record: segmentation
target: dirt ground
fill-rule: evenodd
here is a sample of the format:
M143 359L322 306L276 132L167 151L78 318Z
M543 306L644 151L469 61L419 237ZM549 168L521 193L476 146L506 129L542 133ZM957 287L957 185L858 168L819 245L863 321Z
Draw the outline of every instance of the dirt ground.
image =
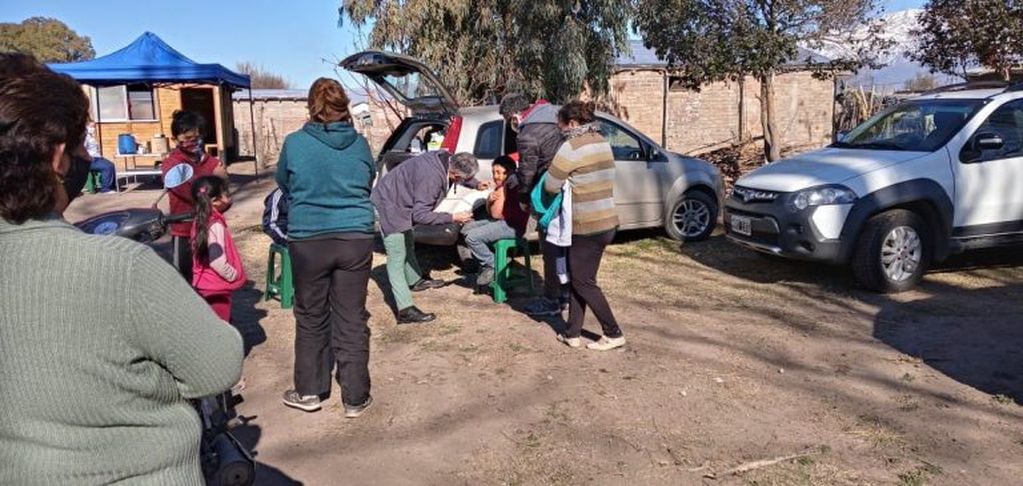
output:
M745 484L768 485L831 484L1019 484L1023 465L1023 254L1018 250L961 255L932 272L917 290L888 297L856 289L846 270L767 259L730 244L720 234L703 243L680 246L657 232L622 232L606 254L599 278L629 341L624 349L605 353L567 348L554 340L559 320L537 321L519 312L527 295L501 306L459 284L416 295L418 306L441 316L434 324L397 327L389 307L383 253L376 254L369 292L374 407L360 419L345 420L336 391L322 412L308 414L282 406L279 395L292 384L293 313L262 299L268 239L257 229L263 198L273 181L242 175L229 219L252 281L235 299L235 321L252 350L246 359L244 401L238 408L245 421L234 430L259 461L257 484ZM142 188L116 196L86 196L75 202L69 220L120 207L148 205L158 192ZM442 279L460 280L452 252L422 247L420 254ZM591 319L586 328L600 331Z

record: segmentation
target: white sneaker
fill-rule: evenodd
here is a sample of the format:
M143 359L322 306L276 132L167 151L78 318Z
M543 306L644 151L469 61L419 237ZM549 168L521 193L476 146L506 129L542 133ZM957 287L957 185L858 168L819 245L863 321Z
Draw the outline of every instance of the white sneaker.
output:
M586 347L591 350L606 351L618 348L623 346L627 343L623 335L615 338L609 338L603 335L598 341L588 344Z
M572 348L581 348L581 338L577 337L571 338L567 337L562 334L557 334L557 340L562 343Z

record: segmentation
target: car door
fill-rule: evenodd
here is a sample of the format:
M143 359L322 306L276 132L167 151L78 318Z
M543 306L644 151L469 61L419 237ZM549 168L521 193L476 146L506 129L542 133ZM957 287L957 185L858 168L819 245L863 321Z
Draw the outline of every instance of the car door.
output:
M964 143L958 154L952 154L956 169L955 224L956 228L955 235L961 237L1023 232L1023 99L1017 99L1001 105L990 114Z
M601 130L611 147L615 157L616 170L614 188L616 204L621 226L627 228L660 224L662 218L663 202L659 180L658 170L663 168L664 162L656 160L651 160L652 148L629 130L616 122L603 118L599 118Z

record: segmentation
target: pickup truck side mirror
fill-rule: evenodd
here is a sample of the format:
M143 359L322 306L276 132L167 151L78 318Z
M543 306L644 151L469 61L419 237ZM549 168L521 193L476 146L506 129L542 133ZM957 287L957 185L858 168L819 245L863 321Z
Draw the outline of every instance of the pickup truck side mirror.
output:
M964 163L973 163L983 161L985 151L999 150L1003 148L1004 144L1004 140L1000 135L989 132L983 132L974 135L970 141L966 143L960 153L960 161Z
M997 134L984 132L976 135L973 139L972 143L974 150L981 152L988 150L999 150L1003 148L1004 144L1003 138Z

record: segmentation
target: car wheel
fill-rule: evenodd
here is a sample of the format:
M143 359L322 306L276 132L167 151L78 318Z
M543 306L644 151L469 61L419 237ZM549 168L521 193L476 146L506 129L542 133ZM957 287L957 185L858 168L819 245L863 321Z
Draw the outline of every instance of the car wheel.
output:
M672 207L666 218L665 227L667 234L675 240L688 242L699 241L708 238L713 231L716 224L718 212L718 204L713 197L699 190L689 190Z
M857 241L852 260L852 267L855 278L862 285L871 290L884 293L893 293L905 291L916 285L922 278L930 262L932 250L932 243L923 220L913 212L902 209L889 211L873 217L867 221Z

